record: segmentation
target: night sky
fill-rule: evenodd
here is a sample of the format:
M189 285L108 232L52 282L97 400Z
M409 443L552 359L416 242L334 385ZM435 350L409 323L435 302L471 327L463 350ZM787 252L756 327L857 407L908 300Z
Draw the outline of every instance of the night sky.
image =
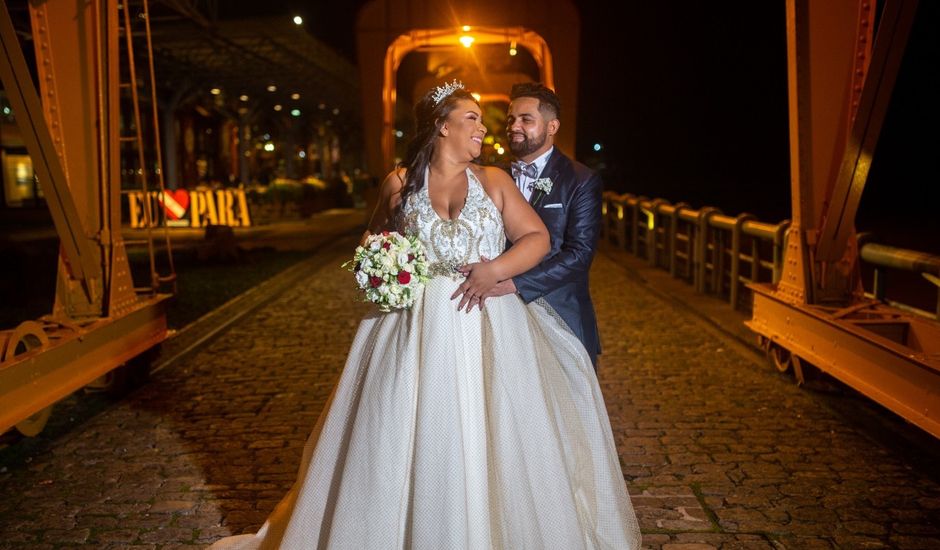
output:
M786 71L785 1L681 2L628 2L623 5L628 17L611 17L609 2L575 1L581 12L581 57L577 139L577 158L601 170L608 189L686 202L693 207L716 206L730 215L747 211L771 223L790 217ZM940 68L939 3L923 1L917 19L857 218L859 230L875 230L884 242L940 253L940 216L930 214L940 206L940 194L932 160L938 148ZM309 31L355 63L355 12L364 1L312 2L269 0L263 3L229 0L220 9L223 17L300 13ZM604 146L598 155L591 148L596 141Z

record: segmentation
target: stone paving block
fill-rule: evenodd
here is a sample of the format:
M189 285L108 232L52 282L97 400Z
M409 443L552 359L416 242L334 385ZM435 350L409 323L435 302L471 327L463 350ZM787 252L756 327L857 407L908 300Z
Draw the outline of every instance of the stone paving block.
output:
M910 465L903 453L878 443L842 418L820 394L804 389L671 301L658 296L604 252L596 260L591 278L604 349L598 373L626 480L644 531L644 548L673 550L726 549L940 548L940 490L936 476ZM32 443L29 452L7 448L0 455L0 548L201 548L220 537L256 530L294 482L303 446L337 380L359 319L370 307L356 300L354 288L339 267L352 248L352 242L322 252L321 265L300 283L250 315L189 357L154 375L148 385L74 424L68 432Z

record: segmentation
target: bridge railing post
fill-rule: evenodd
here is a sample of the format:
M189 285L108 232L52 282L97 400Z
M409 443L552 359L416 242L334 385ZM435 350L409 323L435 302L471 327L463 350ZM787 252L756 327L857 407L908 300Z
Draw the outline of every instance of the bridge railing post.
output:
M648 204L648 218L646 221L646 243L648 262L650 266L656 267L658 264L658 244L657 234L659 230L658 215L661 204L669 204L664 199L655 199Z
M679 214L681 209L688 205L684 203L679 203L673 206L669 215L668 235L667 239L669 251L669 266L671 277L677 277L679 253L677 248L678 238L678 232Z
M743 213L736 217L732 231L731 260L731 267L729 293L729 302L734 309L738 308L740 281L741 247L742 247L743 227L745 222L756 219L752 214ZM752 281L755 277L753 267L752 268ZM752 265L754 265L752 256Z
M703 207L698 213L696 232L696 245L694 249L693 262L695 269L694 285L696 290L701 293L706 293L707 287L706 277L708 273L709 264L708 259L709 240L708 237L711 217L721 212L715 207Z

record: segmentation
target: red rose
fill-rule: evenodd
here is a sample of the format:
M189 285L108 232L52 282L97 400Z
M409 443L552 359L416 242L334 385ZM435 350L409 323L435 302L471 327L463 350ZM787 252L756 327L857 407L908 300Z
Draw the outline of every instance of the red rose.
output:
M390 232L386 230L384 230L383 232L382 230L382 235L385 236L389 236Z
M387 241L383 243L382 247L386 250L390 249L391 243Z
M414 261L415 257L413 254L409 254L408 256L408 260L409 262Z
M397 276L397 279L400 284L405 285L409 283L411 279L411 274L406 271L400 271Z
M378 287L382 284L382 280L380 277L374 276L370 276L369 280L370 284L373 288Z

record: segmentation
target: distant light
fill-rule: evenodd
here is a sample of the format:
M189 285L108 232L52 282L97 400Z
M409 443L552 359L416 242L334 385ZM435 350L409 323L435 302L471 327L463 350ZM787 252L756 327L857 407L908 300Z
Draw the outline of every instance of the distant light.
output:
M242 94L243 95L240 95L239 99L244 102L249 100L249 96L244 94Z
M301 114L301 113L300 109L292 109L290 113L291 115L295 117L299 117Z
M296 93L291 94L291 99L294 100L299 100L300 98L300 94L295 92Z
M517 55L517 45L516 41L512 41L510 45L509 53L511 57Z
M283 106L279 104L275 104L277 105L274 105L273 109L278 112L282 110Z
M484 139L484 143L489 144L493 144L495 143L495 139L493 135L489 133Z
M298 156L300 158L306 158L306 153L304 150L300 150L302 151L299 151Z
M265 143L263 148L265 151L272 152L275 150L275 146L272 141L267 143Z
M8 115L12 112L11 111L10 107L6 106L4 106L2 110L2 111L4 115Z
M270 134L266 133L262 136L265 141L269 141L271 138Z
M404 134L402 130L395 130L395 134L396 138L402 138Z
M595 143L593 146L594 151L599 151L602 149L602 145L599 143Z
M276 92L277 88L274 84L267 86L267 91L270 92Z
M220 95L221 93L221 89L216 87L209 90L212 95Z
M470 48L475 39L473 36L468 35L464 35L459 38L460 43L466 48Z
M470 94L472 95L472 97L478 102L480 101L481 97L479 93L474 92Z
M471 26L467 25L465 25L461 27L463 32L468 32L471 30Z
M298 26L303 24L303 18L299 15L295 15L293 18L293 22Z
M504 148L500 147L499 146L496 150L497 154L499 155L503 155L505 151Z
M332 110L332 114L335 115L339 115L340 111L340 109L339 108L335 108Z
M321 102L318 106L318 109L322 110L326 109L326 104Z

